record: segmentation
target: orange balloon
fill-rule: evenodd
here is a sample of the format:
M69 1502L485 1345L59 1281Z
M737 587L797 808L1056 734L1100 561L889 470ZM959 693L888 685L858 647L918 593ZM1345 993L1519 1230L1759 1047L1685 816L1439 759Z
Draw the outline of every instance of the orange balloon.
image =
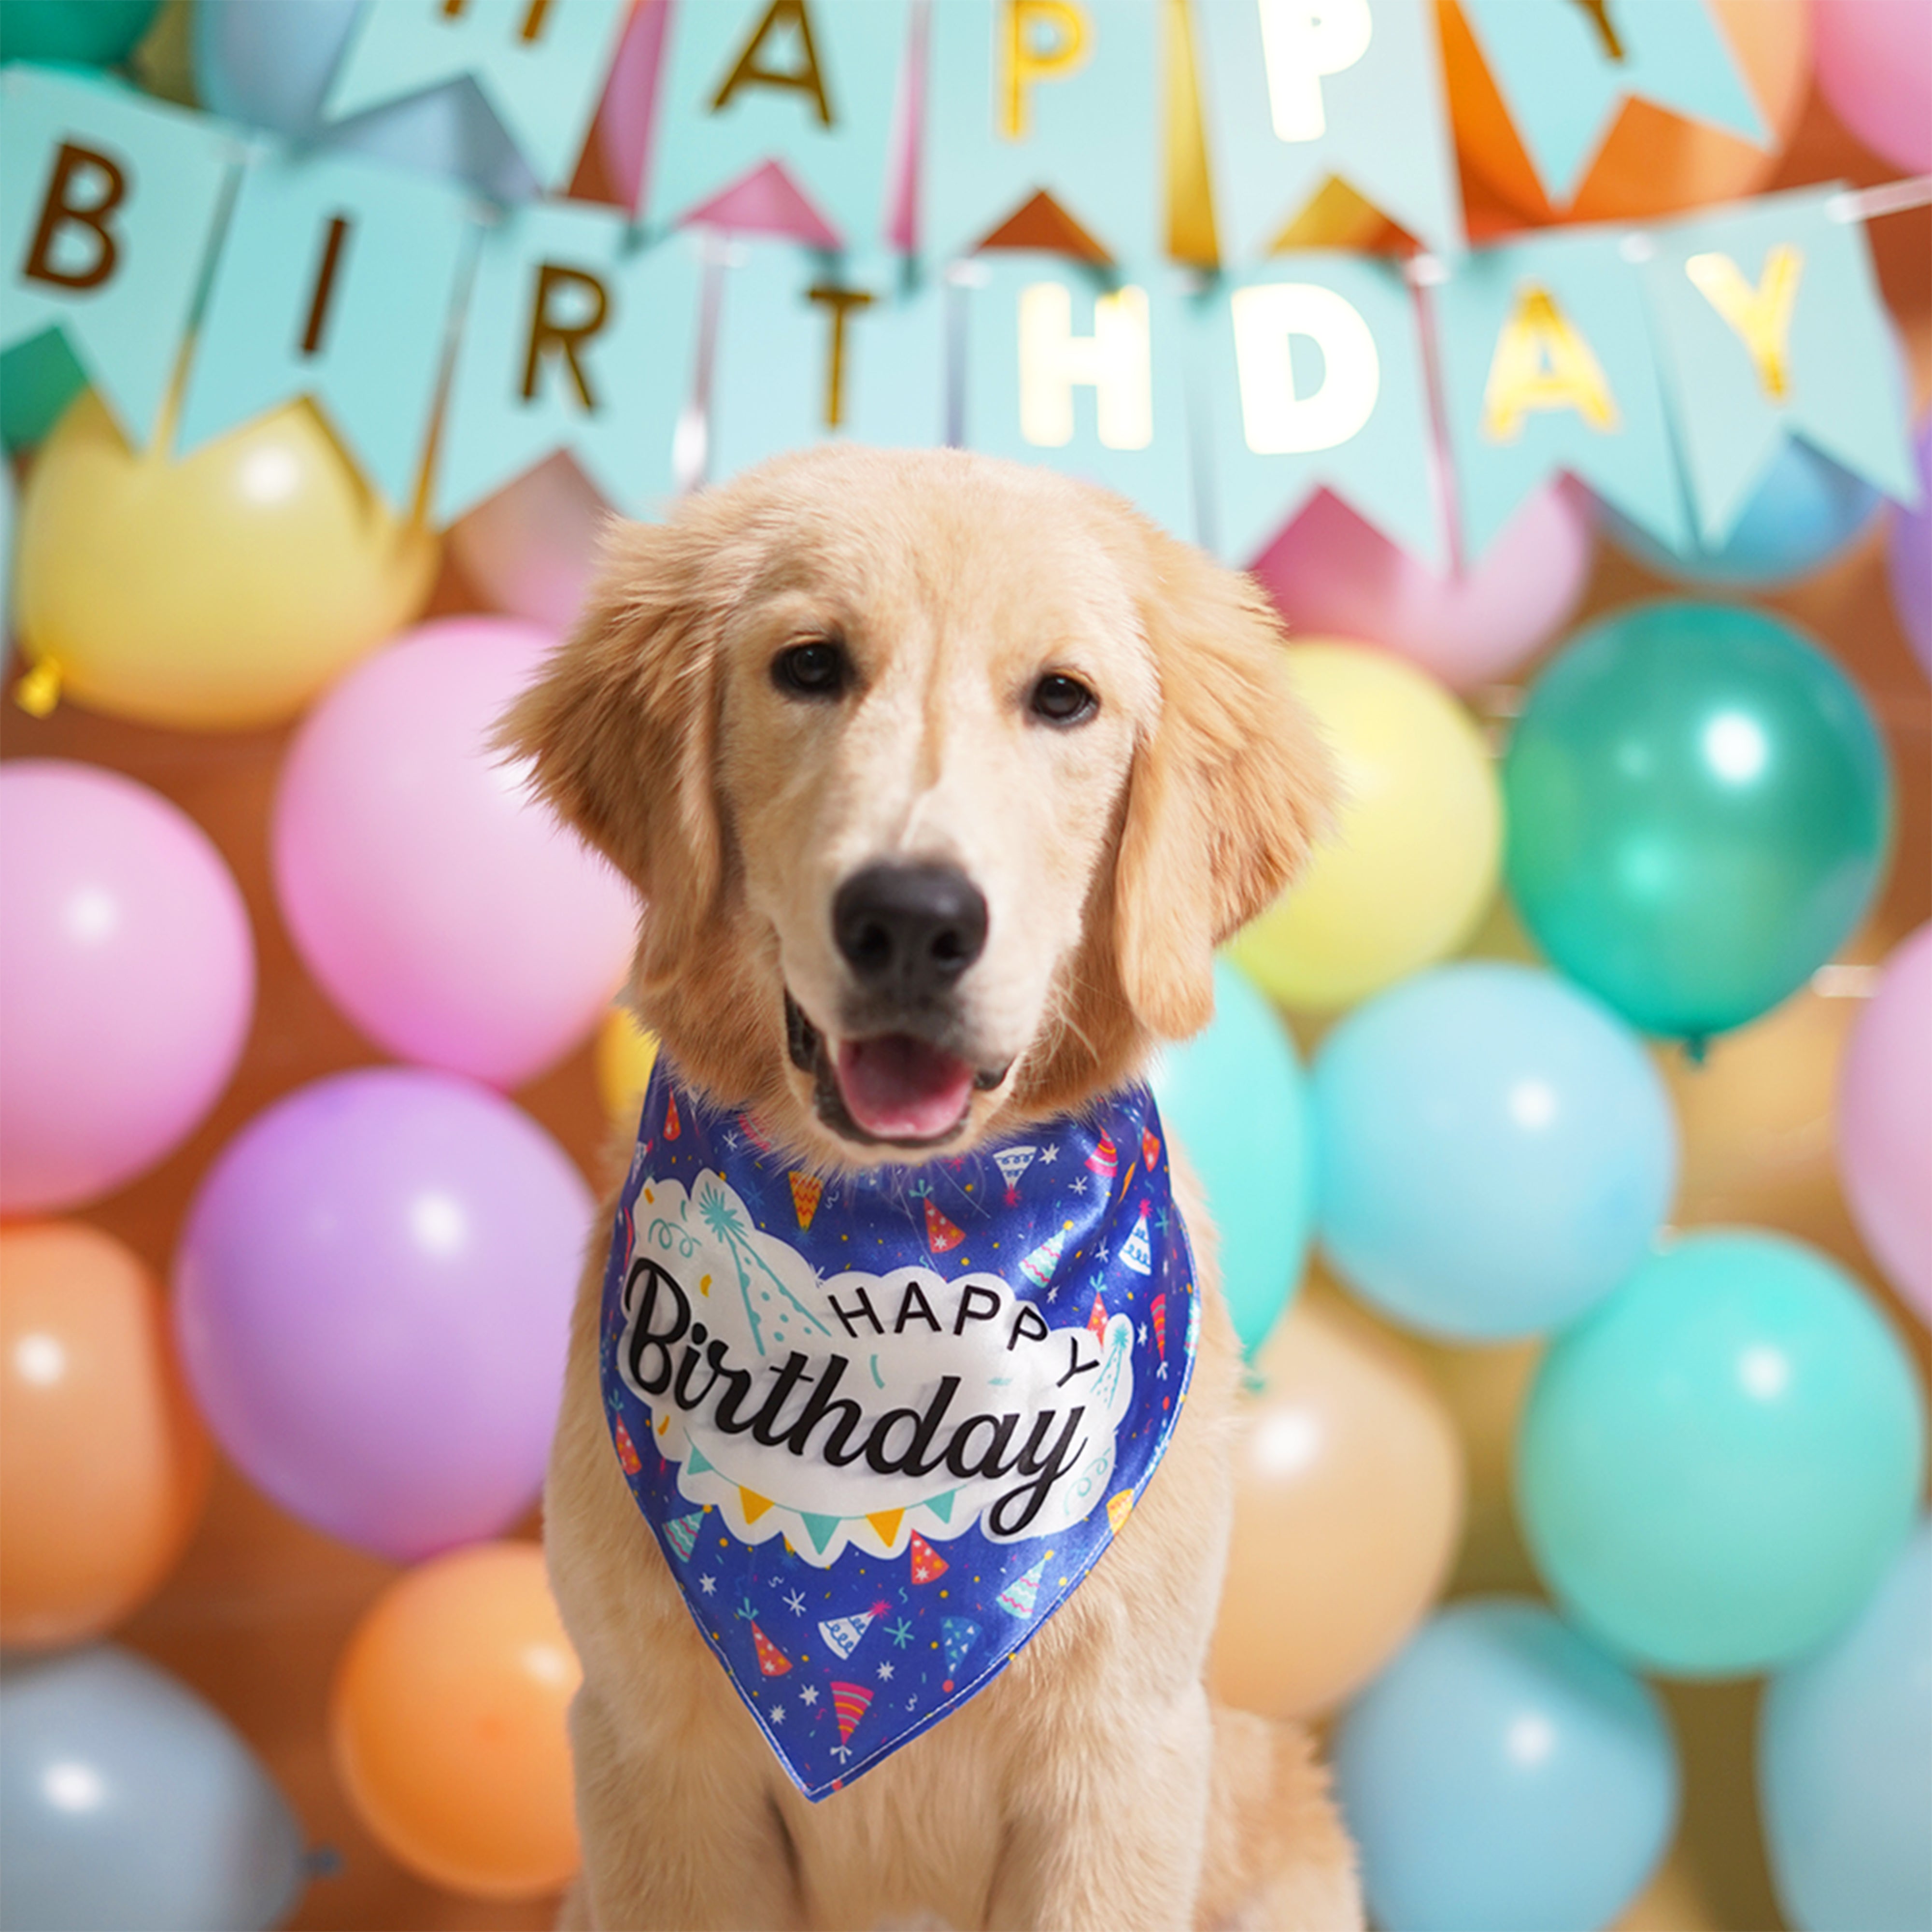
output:
M331 1700L331 1742L336 1771L364 1823L398 1862L432 1882L477 1897L508 1899L537 1896L562 1886L580 1864L566 1712L582 1675L549 1592L541 1550L531 1542L502 1541L462 1548L416 1568L390 1585L364 1616L338 1667Z
M1335 1705L1372 1677L1411 1633L1442 1591L1456 1549L1463 1514L1464 1475L1456 1432L1442 1403L1401 1345L1332 1294L1306 1292L1263 1348L1256 1364L1263 1387L1245 1402L1245 1424L1235 1451L1235 1515L1229 1564L1213 1652L1212 1679L1217 1696L1236 1706L1280 1718L1312 1714Z
M30 1648L71 1644L102 1634L127 1616L158 1586L179 1556L201 1513L211 1462L207 1436L190 1404L172 1355L159 1287L139 1259L118 1241L79 1222L20 1225L0 1232L0 1645Z
M1715 0L1717 17L1772 136L1763 149L1730 133L1681 117L1645 100L1628 99L1570 203L1559 208L1546 198L1456 0L1438 0L1444 60L1456 141L1462 160L1485 186L1522 215L1538 222L1640 219L1750 194L1770 178L1804 106L1812 69L1809 0Z

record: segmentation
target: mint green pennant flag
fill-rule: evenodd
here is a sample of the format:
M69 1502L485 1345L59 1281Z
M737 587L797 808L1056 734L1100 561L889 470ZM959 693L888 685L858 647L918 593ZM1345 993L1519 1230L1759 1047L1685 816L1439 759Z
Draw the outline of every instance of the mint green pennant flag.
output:
M1186 409L1186 325L1180 276L1158 266L1133 277L1094 271L1064 257L1024 251L994 251L968 266L965 315L964 441L970 448L1072 474L1120 493L1176 536L1192 541L1196 533Z
M330 123L466 76L471 78L541 182L559 189L568 184L602 92L628 14L628 0L365 0L353 36L323 102L323 118Z
M58 326L132 445L145 447L156 424L194 308L241 148L221 124L147 99L112 81L16 64L0 71L0 350Z
M621 216L586 205L555 204L513 208L483 235L445 410L432 513L437 523L450 521L557 449L568 450L608 502L636 518L660 514L674 488L673 446L678 418L692 396L703 268L695 237L679 233L645 248Z
M1039 193L1044 193L1116 262L1136 266L1160 260L1165 237L1164 106L1160 82L1158 0L1054 0L1052 5L1008 0L936 0L932 14L923 130L920 253L935 261L969 251Z
M1688 534L1685 508L1640 278L1623 248L1626 231L1580 228L1466 256L1433 294L1449 446L1456 481L1464 567L1475 564L1526 496L1558 472L1570 472L1672 549L1680 548Z
M1654 229L1642 272L1702 546L1721 548L1784 440L1796 436L1900 502L1916 503L1918 488L1908 439L1909 407L1900 350L1877 286L1863 224L1834 218L1840 190L1828 185L1772 196Z
M722 286L713 353L707 476L718 482L778 452L838 440L893 448L939 446L946 440L945 290L931 280L904 285L893 265L874 259L869 266L781 242L737 244Z
M322 152L259 154L243 172L198 332L177 435L179 454L294 398L313 397L372 484L400 511L411 508L417 494L454 304L478 232L463 194L431 177Z
M1250 565L1318 488L1328 488L1398 545L1442 572L1447 550L1432 476L1432 434L1415 299L1394 263L1338 251L1298 251L1216 284L1191 307L1200 353L1213 482L1214 548L1226 560Z
M883 237L890 179L891 148L910 14L907 0L706 0L675 7L669 20L657 106L646 212L653 226L670 222L714 196L764 163L775 160L849 249L874 247Z
M1192 0L1192 16L1216 218L1224 263L1246 262L1269 253L1275 238L1331 178L1340 179L1429 248L1452 253L1463 246L1460 182L1448 128L1432 0Z

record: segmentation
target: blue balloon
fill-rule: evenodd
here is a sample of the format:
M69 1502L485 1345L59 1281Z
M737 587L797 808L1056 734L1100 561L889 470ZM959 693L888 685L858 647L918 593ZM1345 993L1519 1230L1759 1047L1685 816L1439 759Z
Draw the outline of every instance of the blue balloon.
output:
M1884 499L1875 488L1798 439L1783 439L1736 526L1721 547L1684 556L1672 551L1606 505L1604 525L1619 548L1658 574L1690 584L1715 586L1771 587L1802 578L1822 567L1863 536L1878 514Z
M292 1910L304 1882L302 1833L286 1803L253 1753L222 1717L173 1678L124 1649L102 1646L41 1660L10 1661L0 1673L0 1925L16 1932L253 1932L279 1924Z
M1312 1162L1305 1083L1286 1027L1265 998L1235 969L1217 960L1215 968L1215 1015L1209 1026L1193 1040L1163 1052L1150 1082L1167 1132L1177 1141L1202 1184L1217 1234L1223 1291L1244 1348L1251 1354L1274 1326L1299 1281L1309 1240L1312 1208Z
M1826 1650L1773 1678L1760 1709L1758 1784L1770 1861L1784 1915L1802 1932L1924 1932L1932 1920L1932 1522L1924 1522L1858 1619Z
M1674 1115L1663 1082L1637 1036L1594 999L1543 971L1500 962L1467 962L1420 974L1358 1008L1329 1034L1316 1058L1312 1084L1318 1174L1318 1238L1338 1274L1366 1299L1397 1320L1440 1336L1490 1339L1534 1333L1571 1320L1616 1287L1648 1254L1676 1190L1678 1149Z
M1528 1599L1499 1598L1463 1600L1432 1617L1344 1714L1332 1754L1337 1796L1359 1849L1367 1903L1380 1932L1590 1932L1612 1922L1645 1884L1669 1844L1677 1811L1679 1775L1669 1720L1656 1694L1543 1607Z
M197 97L210 112L272 130L295 141L314 143L463 182L502 202L527 200L539 191L534 176L473 82L466 76L334 123L322 120L322 100L348 43L362 0L196 0L192 17L192 63Z
M1886 1570L1910 1530L1919 1491L1925 1440L1922 1395L1903 1346L1874 1304L1833 1262L1796 1242L1760 1232L1693 1234L1652 1262L1550 1348L1532 1384L1515 1448L1519 1517L1540 1574L1577 1624L1641 1666L1680 1676L1712 1678L1778 1667L1813 1649L1852 1616Z

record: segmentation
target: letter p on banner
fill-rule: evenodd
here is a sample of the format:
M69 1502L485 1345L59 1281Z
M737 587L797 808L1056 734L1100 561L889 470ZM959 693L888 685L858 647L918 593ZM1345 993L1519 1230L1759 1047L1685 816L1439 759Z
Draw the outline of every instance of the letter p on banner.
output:
M44 70L12 66L0 78L0 175L10 185L0 204L0 257L6 265L0 291L0 350L58 326L132 444L146 446L158 420L190 315L235 155L229 135L215 124L94 80Z

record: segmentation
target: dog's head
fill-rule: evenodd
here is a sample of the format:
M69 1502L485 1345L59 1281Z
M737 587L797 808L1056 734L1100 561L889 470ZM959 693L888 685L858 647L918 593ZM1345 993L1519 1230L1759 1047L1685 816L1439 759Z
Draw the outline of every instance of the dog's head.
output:
M953 452L884 452L840 448L783 458L689 500L664 525L615 526L599 580L575 633L503 723L501 744L532 760L539 790L638 885L646 904L633 995L685 1074L729 1105L749 1105L802 1151L844 1162L958 1151L992 1130L1067 1107L1126 1077L1155 1037L1185 1037L1210 1015L1212 948L1287 884L1324 820L1331 780L1327 754L1287 688L1276 620L1253 586L1160 532L1116 498L1053 475Z

